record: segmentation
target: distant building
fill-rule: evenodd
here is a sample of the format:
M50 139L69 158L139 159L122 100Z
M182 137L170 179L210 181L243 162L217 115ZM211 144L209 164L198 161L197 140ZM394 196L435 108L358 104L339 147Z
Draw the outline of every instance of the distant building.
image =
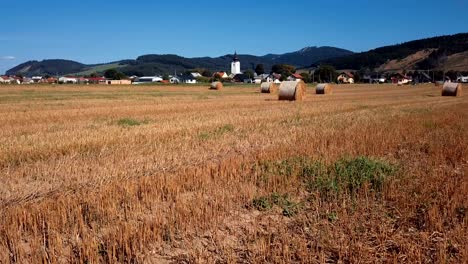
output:
M235 52L232 63L231 64L231 73L234 75L241 74L241 66L240 61L237 55L237 52Z
M108 85L128 85L132 84L131 80L106 80L105 84L106 83Z
M408 84L412 81L410 77L406 76L405 74L399 73L395 73L391 75L391 79L393 84L404 85Z
M468 83L468 76L458 76L457 81L457 82L462 83Z
M263 82L272 82L274 81L274 77L272 75L268 74L259 74L261 75L257 75L254 79L256 84L259 84Z
M64 76L65 77L60 77L58 81L61 84L76 84L78 83L78 79L76 77L72 77Z
M345 71L346 72L341 72L337 79L337 80L339 83L350 84L354 84L354 76L351 72Z
M146 77L141 77L136 79L133 83L133 84L139 85L137 84L147 84L161 82L164 80L160 77L156 76L144 76Z
M233 77L233 81L235 82L242 83L252 83L254 82L248 75L244 74L237 74Z
M202 74L201 74L197 72L195 72L191 73L191 74L193 78L197 78L202 77Z
M42 76L34 76L31 78L34 83L38 83L42 82L43 78Z
M224 79L229 78L228 74L226 72L222 71L220 72L213 73L215 74L212 76L217 76Z
M103 77L88 77L90 78L86 78L87 82L87 83L92 84L106 84L106 79Z
M185 74L180 77L181 82L185 83L186 84L196 84L197 82L196 76L195 78L193 75L194 74Z
M293 73L295 74L293 74L289 77L286 79L289 81L300 81L304 78L299 74Z
M58 82L58 79L54 77L50 77L46 79L45 78L44 82L49 84L53 84Z

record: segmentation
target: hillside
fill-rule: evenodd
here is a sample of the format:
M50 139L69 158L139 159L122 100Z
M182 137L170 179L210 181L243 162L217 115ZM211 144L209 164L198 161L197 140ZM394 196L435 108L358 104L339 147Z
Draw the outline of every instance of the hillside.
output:
M67 60L56 60L52 60L34 61L29 61L19 65L11 69L6 72L7 75L15 75L19 74L27 76L42 75L46 74L53 75L61 75L73 72L77 72L83 70L87 66L78 62Z
M13 68L6 72L10 75L20 74L29 76L36 75L40 75L89 74L95 72L102 72L110 68L117 68L128 75L150 75L161 74L185 71L197 68L203 68L213 71L229 71L232 58L232 54L214 58L209 57L187 58L176 55L157 55L151 54L141 56L134 60L124 60L106 64L92 65L87 65L73 61L59 60L29 61ZM242 70L254 69L257 64L263 64L268 72L274 64L284 63L291 64L298 67L303 67L315 63L320 60L334 58L353 54L353 52L342 49L330 47L308 47L299 51L278 55L269 54L264 56L244 55L238 55L241 61Z
M349 56L328 59L320 61L318 64L328 64L340 69L360 69L365 68L381 70L405 70L414 69L427 70L444 68L446 70L468 70L468 64L463 64L467 61L468 41L468 33L464 33L453 35L436 37L412 41L396 45L388 46L379 48L365 52L353 54Z

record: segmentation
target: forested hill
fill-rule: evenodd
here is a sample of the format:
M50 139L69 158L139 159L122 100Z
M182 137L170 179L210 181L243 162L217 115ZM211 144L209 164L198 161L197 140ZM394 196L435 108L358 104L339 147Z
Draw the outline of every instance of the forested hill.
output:
M463 70L464 66L468 71L468 66L462 62L467 56L468 46L468 32L454 35L435 37L407 42L405 43L383 47L360 53L356 53L349 56L322 60L317 64L327 64L339 69L353 69L358 70L364 68L374 69L376 68L387 69L394 68L396 69L406 67L413 69L419 69L426 70L444 68L448 70L458 67L454 70ZM391 63L392 66L385 65ZM398 63L403 61L407 63Z
M61 60L30 61L17 66L7 71L8 75L20 74L25 76L40 75L89 74L94 72L101 73L106 70L112 68L116 68L120 71L128 75L136 75L141 76L145 75L168 74L200 68L206 69L212 71L230 71L230 65L233 58L231 54L214 58L209 57L191 58L187 58L176 55L143 55L134 60L124 60L110 63L95 65L87 65L73 61ZM350 55L352 51L331 47L308 47L298 51L279 55L275 54L271 54L263 56L245 55L239 55L241 62L242 70L253 69L259 64L263 64L267 72L275 64L290 64L300 68L315 63L320 60Z

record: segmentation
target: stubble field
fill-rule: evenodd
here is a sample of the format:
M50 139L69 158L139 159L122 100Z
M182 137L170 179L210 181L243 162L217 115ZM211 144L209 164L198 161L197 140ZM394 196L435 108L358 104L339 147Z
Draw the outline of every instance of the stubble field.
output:
M220 91L209 91L205 86L120 86L0 86L0 263L332 263L407 263L411 262L464 263L468 262L468 97L441 97L439 88L429 85L399 87L388 85L335 86L334 95L317 96L309 86L304 102L278 102L276 95L260 94L257 86L232 86Z

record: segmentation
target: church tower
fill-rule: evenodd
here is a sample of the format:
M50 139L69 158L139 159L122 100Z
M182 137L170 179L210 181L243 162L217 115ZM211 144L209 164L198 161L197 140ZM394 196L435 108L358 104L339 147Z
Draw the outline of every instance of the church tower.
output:
M235 52L233 60L231 66L231 72L234 76L235 75L243 73L241 72L240 61L237 55L237 52Z

